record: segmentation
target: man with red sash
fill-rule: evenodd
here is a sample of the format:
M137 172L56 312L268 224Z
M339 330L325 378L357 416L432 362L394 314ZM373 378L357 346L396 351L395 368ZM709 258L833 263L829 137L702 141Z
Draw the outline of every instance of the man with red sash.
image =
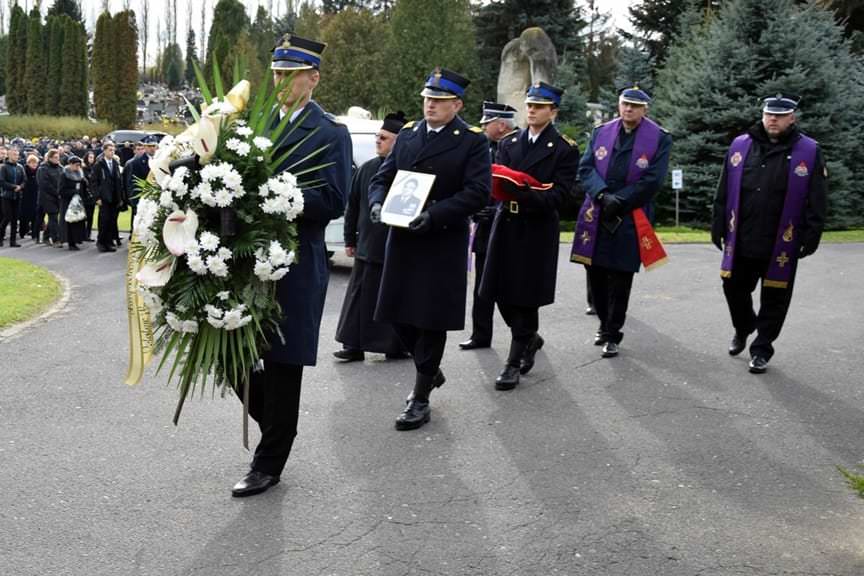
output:
M554 125L563 90L540 81L529 89L525 99L527 128L501 141L498 149L497 164L493 165L493 195L500 200L491 231L485 268L482 276L481 295L495 302L511 331L511 341L506 365L494 384L497 390L510 390L518 385L520 377L532 369L536 352L543 346L544 340L539 334L539 307L554 303L560 237L558 208L574 186L579 162L579 152L575 142L558 132Z
M586 265L594 305L600 324L594 345L603 346L602 357L617 357L634 275L643 263L647 269L665 262L665 253L650 224L653 214L652 200L666 178L672 141L671 136L657 124L646 117L650 96L635 85L619 94L619 118L594 129L589 147L580 161L579 178L586 195L577 222L571 261Z
M734 357L746 349L748 336L754 331L758 334L750 346L749 372L763 374L774 352L772 343L779 335L789 307L798 260L815 252L820 242L825 216L827 173L819 144L798 130L795 113L800 99L790 95L779 94L764 99L762 121L734 140L727 154L714 203L712 233L712 241L723 253L721 272L723 287L735 332L727 352ZM760 308L757 314L753 309L752 293L761 278Z

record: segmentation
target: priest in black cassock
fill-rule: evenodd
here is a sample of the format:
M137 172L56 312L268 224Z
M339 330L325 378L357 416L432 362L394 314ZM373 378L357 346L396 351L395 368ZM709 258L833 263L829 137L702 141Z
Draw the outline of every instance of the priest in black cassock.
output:
M336 337L337 341L343 344L343 349L333 353L335 357L346 362L365 360L365 352L384 353L388 359L404 358L409 357L391 324L377 322L373 319L382 275L386 242L389 227L382 223L371 223L369 216L368 190L370 181L392 148L398 134L405 122L404 112L387 115L376 137L376 157L363 164L354 176L345 215L344 236L347 256L354 258L353 269L341 311Z

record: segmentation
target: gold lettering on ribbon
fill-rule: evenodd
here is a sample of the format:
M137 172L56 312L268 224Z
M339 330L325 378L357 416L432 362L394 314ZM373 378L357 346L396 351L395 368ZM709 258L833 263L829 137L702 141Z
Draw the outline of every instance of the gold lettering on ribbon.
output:
M789 225L784 232L782 236L783 240L788 243L793 241L794 235L794 227L790 220Z
M594 218L594 209L595 207L593 202L592 202L589 207L586 211L584 215L584 218L585 222L593 222Z
M780 268L783 268L789 261L790 260L785 251L782 251L780 255L776 258L776 262L777 262Z
M731 217L729 223L729 228L730 232L734 232L735 230L735 221L736 223L735 217L735 213L734 211L735 210L731 211Z
M126 275L126 293L129 336L129 362L125 383L131 386L139 384L145 368L152 358L154 342L151 319L147 308L138 290L138 283L136 276L141 266L141 259L137 249L140 245L136 238L130 239Z

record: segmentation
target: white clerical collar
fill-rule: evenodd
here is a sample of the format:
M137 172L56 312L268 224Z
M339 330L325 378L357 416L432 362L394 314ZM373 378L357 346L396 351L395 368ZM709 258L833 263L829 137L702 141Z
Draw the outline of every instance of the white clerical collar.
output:
M427 134L432 133L430 132L440 133L443 129L446 126L440 126L437 128L433 128L427 123L426 128L427 126Z

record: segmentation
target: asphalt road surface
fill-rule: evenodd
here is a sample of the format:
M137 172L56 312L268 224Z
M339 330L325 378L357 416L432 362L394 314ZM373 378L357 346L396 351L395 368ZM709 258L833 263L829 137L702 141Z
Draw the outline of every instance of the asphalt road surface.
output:
M605 361L591 342L597 320L584 314L584 269L568 262L562 246L557 302L541 311L541 331L547 342L532 373L513 392L495 392L493 382L505 359L509 333L498 315L493 349L462 353L455 345L469 333L450 333L443 368L449 381L432 395L432 422L417 432L396 432L392 425L414 380L411 361L388 362L373 354L365 363L335 364L330 353L349 269L338 266L331 277L317 367L306 370L298 440L280 484L261 496L232 500L229 488L246 472L250 456L241 445L241 404L234 398L205 397L187 402L179 427L170 424L177 391L151 372L137 388L123 385L127 355L123 276L126 253L98 254L92 244L78 254L29 244L0 252L48 267L71 281L71 299L61 312L0 343L0 576L552 575L693 576L761 575L858 576L864 574L864 503L846 487L835 466L854 466L864 458L863 245L828 245L801 264L791 311L767 375L749 375L746 354L731 359L725 351L732 333L720 286L718 252L711 246L671 246L669 265L637 276L621 356Z

